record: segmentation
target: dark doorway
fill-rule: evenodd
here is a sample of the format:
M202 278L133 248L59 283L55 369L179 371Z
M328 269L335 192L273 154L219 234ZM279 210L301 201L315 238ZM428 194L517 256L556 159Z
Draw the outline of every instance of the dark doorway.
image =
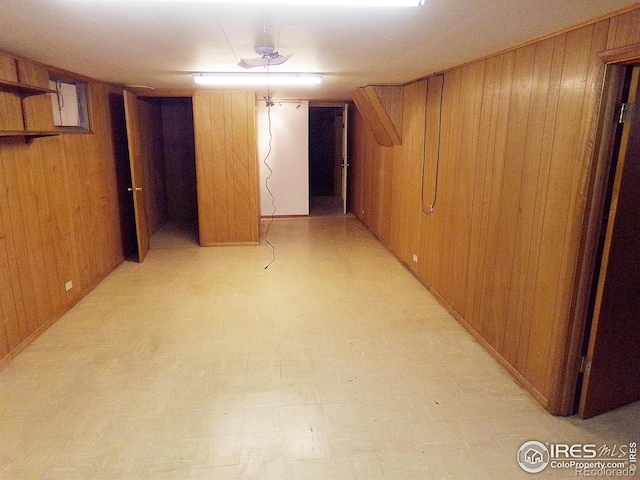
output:
M169 230L197 238L198 223L193 110L192 98L154 97L138 97L138 107L141 118L139 135L141 140L141 154L144 167L144 178L141 184L144 189L145 209L149 222L149 234L152 235L167 223L174 225ZM136 226L131 188L131 170L128 150L124 103L122 95L113 94L111 98L111 114L114 146L117 160L118 192L120 202L122 241L125 258L133 258L137 255Z
M314 210L320 209L325 212L327 208L341 209L341 177L343 126L343 107L310 107L309 112L309 179L310 215L314 215Z
M131 184L131 171L129 157L123 95L114 93L109 95L111 125L112 129L114 152L116 160L116 169L118 196L120 211L121 237L123 248L123 254L125 258L131 258L137 254L136 229L133 198L128 189Z

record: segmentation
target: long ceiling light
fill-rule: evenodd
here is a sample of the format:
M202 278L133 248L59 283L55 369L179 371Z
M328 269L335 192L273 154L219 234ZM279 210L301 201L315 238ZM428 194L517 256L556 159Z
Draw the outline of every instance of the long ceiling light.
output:
M322 81L322 74L298 73L284 73L280 72L272 73L238 73L216 72L191 73L195 84L207 85L230 86L246 86L269 85L319 85Z
M232 2L229 0L126 0L131 2L135 1L142 2L174 2L187 3L191 2L204 3L238 3L253 4L298 5L341 6L383 7L415 7L424 5L425 0L235 0ZM85 1L104 2L108 0L82 0ZM121 2L124 0L110 0L113 1Z
M321 5L344 6L383 7L414 7L424 5L425 0L238 0L244 3L261 3L303 5Z

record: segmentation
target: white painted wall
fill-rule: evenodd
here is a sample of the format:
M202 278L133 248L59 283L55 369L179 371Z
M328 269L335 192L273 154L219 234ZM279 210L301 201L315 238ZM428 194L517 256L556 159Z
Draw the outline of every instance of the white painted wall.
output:
M289 215L309 215L309 172L308 141L309 109L307 101L291 103L283 101L280 107L280 102L274 98L275 105L271 109L271 152L266 161L273 171L268 185L275 198L276 216ZM271 197L266 188L265 181L269 173L264 163L269 148L269 133L268 110L263 99L257 102L258 111L257 122L259 163L260 167L260 182L261 212L262 216L270 216L272 212Z

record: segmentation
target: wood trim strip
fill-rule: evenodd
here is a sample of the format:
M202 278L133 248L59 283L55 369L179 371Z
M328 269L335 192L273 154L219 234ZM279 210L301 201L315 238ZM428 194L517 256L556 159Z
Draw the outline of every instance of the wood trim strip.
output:
M640 42L635 44L626 46L601 52L597 55L601 61L606 64L625 65L636 63L640 60Z
M211 247L232 246L259 246L261 242L201 242L200 245L202 247Z
M372 86L358 88L353 95L353 100L365 121L373 133L377 143L382 146L389 147L402 144L402 138L398 133L388 113L375 90Z

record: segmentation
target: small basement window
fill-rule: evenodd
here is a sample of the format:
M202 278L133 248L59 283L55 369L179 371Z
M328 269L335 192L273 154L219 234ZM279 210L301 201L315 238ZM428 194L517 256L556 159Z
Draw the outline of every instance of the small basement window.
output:
M86 83L57 79L50 79L50 88L56 92L51 94L54 123L58 130L78 131L89 131L89 127L87 101L87 85Z

